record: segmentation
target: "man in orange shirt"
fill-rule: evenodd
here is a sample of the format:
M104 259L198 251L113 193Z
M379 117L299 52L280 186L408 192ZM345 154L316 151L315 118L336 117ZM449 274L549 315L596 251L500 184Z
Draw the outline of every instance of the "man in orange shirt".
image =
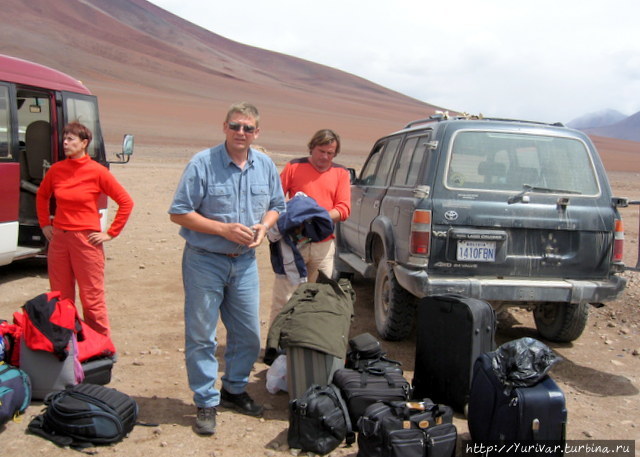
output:
M309 156L292 160L286 164L280 175L284 196L291 200L299 191L314 199L318 205L327 210L333 222L344 221L349 217L351 209L350 174L346 168L332 161L340 153L340 137L330 129L323 129L316 132L308 143ZM299 242L297 247L304 260L307 270L309 282L315 282L321 270L327 277L332 277L335 251L334 234L319 242L313 242L304 239ZM273 290L271 320L273 320L287 302L299 284L291 282L285 275L276 275Z

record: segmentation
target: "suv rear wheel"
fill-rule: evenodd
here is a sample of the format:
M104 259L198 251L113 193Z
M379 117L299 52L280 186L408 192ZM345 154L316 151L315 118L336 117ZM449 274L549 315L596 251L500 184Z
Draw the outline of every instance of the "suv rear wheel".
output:
M415 297L400 286L396 279L391 267L389 265L384 255L378 262L374 293L374 302L376 327L379 334L383 339L393 341L399 341L408 337L412 329L415 311Z
M533 313L536 327L540 334L545 338L551 341L560 342L570 342L576 340L583 332L587 324L589 303L580 304L570 303L544 303L537 306Z

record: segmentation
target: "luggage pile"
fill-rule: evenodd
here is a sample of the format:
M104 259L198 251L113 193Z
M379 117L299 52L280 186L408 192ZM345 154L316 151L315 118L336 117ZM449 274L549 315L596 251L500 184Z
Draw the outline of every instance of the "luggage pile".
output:
M27 301L20 310L13 313L13 324L9 324L5 321L0 327L5 347L4 360L27 373L31 383L31 399L42 400L49 394L83 382L104 385L110 382L116 349L110 338L93 330L82 321L72 301L60 298L60 292L51 292L41 294Z
M123 439L137 422L138 406L133 398L115 389L105 387L110 381L116 350L110 338L91 329L79 317L73 302L60 298L59 292L48 292L27 301L13 316L13 323L0 319L0 426L24 413L32 400L42 400L45 407L42 413L34 417L28 425L28 431L48 439L58 445L80 449L90 446L115 443Z
M404 375L400 363L388 358L381 348L380 342L367 332L350 339L345 366L336 370L324 385L313 384L298 398L292 399L289 404L289 419L288 442L290 447L322 455L329 453L344 441L348 447L357 440L359 457L382 457L427 456L450 457L454 455L458 433L452 422L454 409L446 405L434 403L431 399L412 400L412 387Z
M448 294L428 297L418 307L416 347L414 376L411 382L406 379L400 362L388 358L379 341L368 332L348 339L343 366L336 368L335 363L317 364L323 353L309 356L310 349L304 349L287 364L287 375L296 390L290 390L288 442L290 447L322 455L330 452L344 442L348 446L357 441L359 457L451 457L455 455L458 439L457 429L453 423L454 412L466 415L472 441L480 443L539 442L562 444L565 438L567 414L564 395L547 372L559 359L541 342L527 337L495 347L496 315L488 302L458 295Z

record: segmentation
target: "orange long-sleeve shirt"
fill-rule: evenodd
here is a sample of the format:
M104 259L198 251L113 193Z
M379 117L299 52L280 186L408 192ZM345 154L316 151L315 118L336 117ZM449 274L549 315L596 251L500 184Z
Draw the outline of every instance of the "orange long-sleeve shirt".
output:
M117 203L118 207L117 213L107 232L112 238L119 235L127 221L133 209L133 201L128 193L107 168L85 155L78 159L68 159L55 163L46 173L37 193L36 203L38 220L41 227L52 225L57 228L74 231L87 230L101 231L98 201L101 193L105 194ZM56 200L56 209L52 224L50 217L49 203L52 195Z
M300 191L315 199L317 203L328 211L335 209L341 214L340 220L344 221L349 217L351 209L351 200L350 177L348 170L342 166L334 163L326 172L319 172L309 163L309 159L305 158L295 159L286 164L280 175L283 190L286 197L291 198Z

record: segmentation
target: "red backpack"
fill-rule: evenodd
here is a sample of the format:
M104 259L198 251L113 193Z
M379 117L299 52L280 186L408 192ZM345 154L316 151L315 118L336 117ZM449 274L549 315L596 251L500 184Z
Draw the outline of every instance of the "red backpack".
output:
M22 337L27 347L33 350L41 350L55 354L60 360L64 360L68 354L68 348L74 333L81 333L82 329L81 321L73 301L66 299L60 299L60 292L56 291L42 294L26 302L23 306L23 311L14 313L14 322L22 326Z
M73 333L77 333L78 349L78 361L83 362L94 358L111 357L117 352L110 337L97 332L80 319L74 304L70 299L59 299L61 293L55 291L39 295L25 303L23 311L14 313L14 331L25 339L25 343L30 349L51 352L62 358L66 357L66 350ZM19 366L19 339L16 338L12 359L16 359L15 366Z

